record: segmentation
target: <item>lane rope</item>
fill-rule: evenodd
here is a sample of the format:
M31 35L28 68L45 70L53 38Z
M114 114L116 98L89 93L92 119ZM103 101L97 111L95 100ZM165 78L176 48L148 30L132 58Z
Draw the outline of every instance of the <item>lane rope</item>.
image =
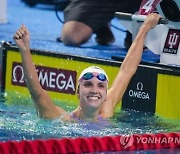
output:
M65 154L66 153L75 153L98 152L109 152L114 151L112 152L119 151L138 150L161 149L171 149L169 148L176 149L176 148L180 149L180 132L174 132L170 133L166 133L148 134L144 134L122 135L115 136L95 137L89 137L67 138L58 139L38 140L32 140L12 141L0 142L0 153L5 154L39 154L46 153L50 154L61 153Z

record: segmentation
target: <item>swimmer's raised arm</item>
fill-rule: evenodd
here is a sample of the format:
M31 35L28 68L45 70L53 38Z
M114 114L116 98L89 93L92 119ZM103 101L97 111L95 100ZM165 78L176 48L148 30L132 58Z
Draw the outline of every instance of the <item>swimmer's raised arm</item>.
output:
M65 112L63 109L59 108L54 104L52 100L49 96L47 92L41 87L36 70L36 69L33 63L31 54L30 49L30 34L27 28L23 25L17 30L18 31L14 34L13 38L17 46L19 47L22 59L22 63L25 77L26 84L33 100L37 108L39 116L45 118L49 118L49 119L58 117L59 116Z
M103 105L102 110L101 108L101 113L108 117L109 116L113 116L114 109L117 104L121 100L128 85L132 77L135 73L141 60L142 55L143 51L144 43L146 35L149 30L153 28L157 25L160 18L160 15L153 13L155 14L152 14L148 15L146 19L140 28L137 35L128 51L128 52L124 60L116 77L111 87L108 92L107 100L106 101Z

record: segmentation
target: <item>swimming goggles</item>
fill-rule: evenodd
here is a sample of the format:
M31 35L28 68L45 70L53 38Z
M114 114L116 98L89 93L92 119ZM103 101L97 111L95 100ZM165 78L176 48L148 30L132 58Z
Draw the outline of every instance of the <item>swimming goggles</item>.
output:
M94 77L97 77L98 80L103 81L107 81L106 75L102 73L100 73L96 76L92 73L90 72L86 73L82 76L82 78L80 79L88 80L92 79Z

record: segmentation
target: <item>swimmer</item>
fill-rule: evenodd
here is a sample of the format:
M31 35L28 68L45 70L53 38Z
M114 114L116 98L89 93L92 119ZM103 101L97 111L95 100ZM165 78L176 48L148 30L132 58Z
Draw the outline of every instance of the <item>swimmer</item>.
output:
M26 84L37 110L39 116L43 118L50 119L55 119L62 116L62 121L77 121L81 120L86 121L99 121L99 119L112 117L114 114L114 110L116 106L121 100L126 89L132 77L135 73L141 60L144 44L145 38L148 31L153 28L157 25L161 15L155 13L148 15L143 23L138 32L123 62L115 79L112 84L112 85L108 90L108 84L109 80L107 75L105 71L99 67L93 66L89 67L82 71L78 80L78 88L77 93L79 100L79 106L73 111L70 114L60 107L56 106L46 91L41 87L35 67L33 63L31 54L30 49L30 34L28 30L25 25L22 25L13 36L15 43L19 47L21 55Z

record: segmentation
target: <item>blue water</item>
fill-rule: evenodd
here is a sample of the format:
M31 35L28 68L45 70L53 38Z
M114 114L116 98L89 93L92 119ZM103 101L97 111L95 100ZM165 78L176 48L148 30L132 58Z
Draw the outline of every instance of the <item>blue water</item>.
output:
M76 137L80 137L103 136L110 136L126 134L138 134L166 132L179 132L180 128L179 121L174 124L172 122L173 120L170 122L165 121L159 117L153 115L149 113L138 112L133 110L119 111L114 118L110 119L105 123L77 123L63 122L59 119L53 120L49 120L41 119L37 117L35 108L31 99L27 97L23 97L17 93L11 94L5 95L5 98L0 100L0 141L5 141L12 140L19 141L24 140L47 139L53 138ZM132 153L154 153L159 152L164 153L168 153L172 151L172 149L164 149L160 150L156 150L138 151ZM70 111L74 109L74 107L70 107L56 100L57 104L61 103L61 106L67 110L68 109ZM173 150L173 153L180 152L180 150ZM127 151L122 153L128 153Z
M81 136L85 137L90 136L100 136L128 134L142 134L147 133L170 132L175 132L180 131L180 125L175 124L165 121L162 119L149 113L145 113L132 110L123 111L121 110L117 113L115 117L111 119L109 119L108 123L79 123L75 123L63 122L59 119L53 120L54 121L49 120L41 119L37 117L35 108L30 98L23 98L19 96L10 96L10 98L6 97L5 100L1 100L0 105L0 141L15 140L32 139L45 139L52 138L73 137L77 137ZM60 102L55 103L61 103L61 107L65 108L67 111L68 107L66 105ZM74 108L69 107L69 111L72 111Z

